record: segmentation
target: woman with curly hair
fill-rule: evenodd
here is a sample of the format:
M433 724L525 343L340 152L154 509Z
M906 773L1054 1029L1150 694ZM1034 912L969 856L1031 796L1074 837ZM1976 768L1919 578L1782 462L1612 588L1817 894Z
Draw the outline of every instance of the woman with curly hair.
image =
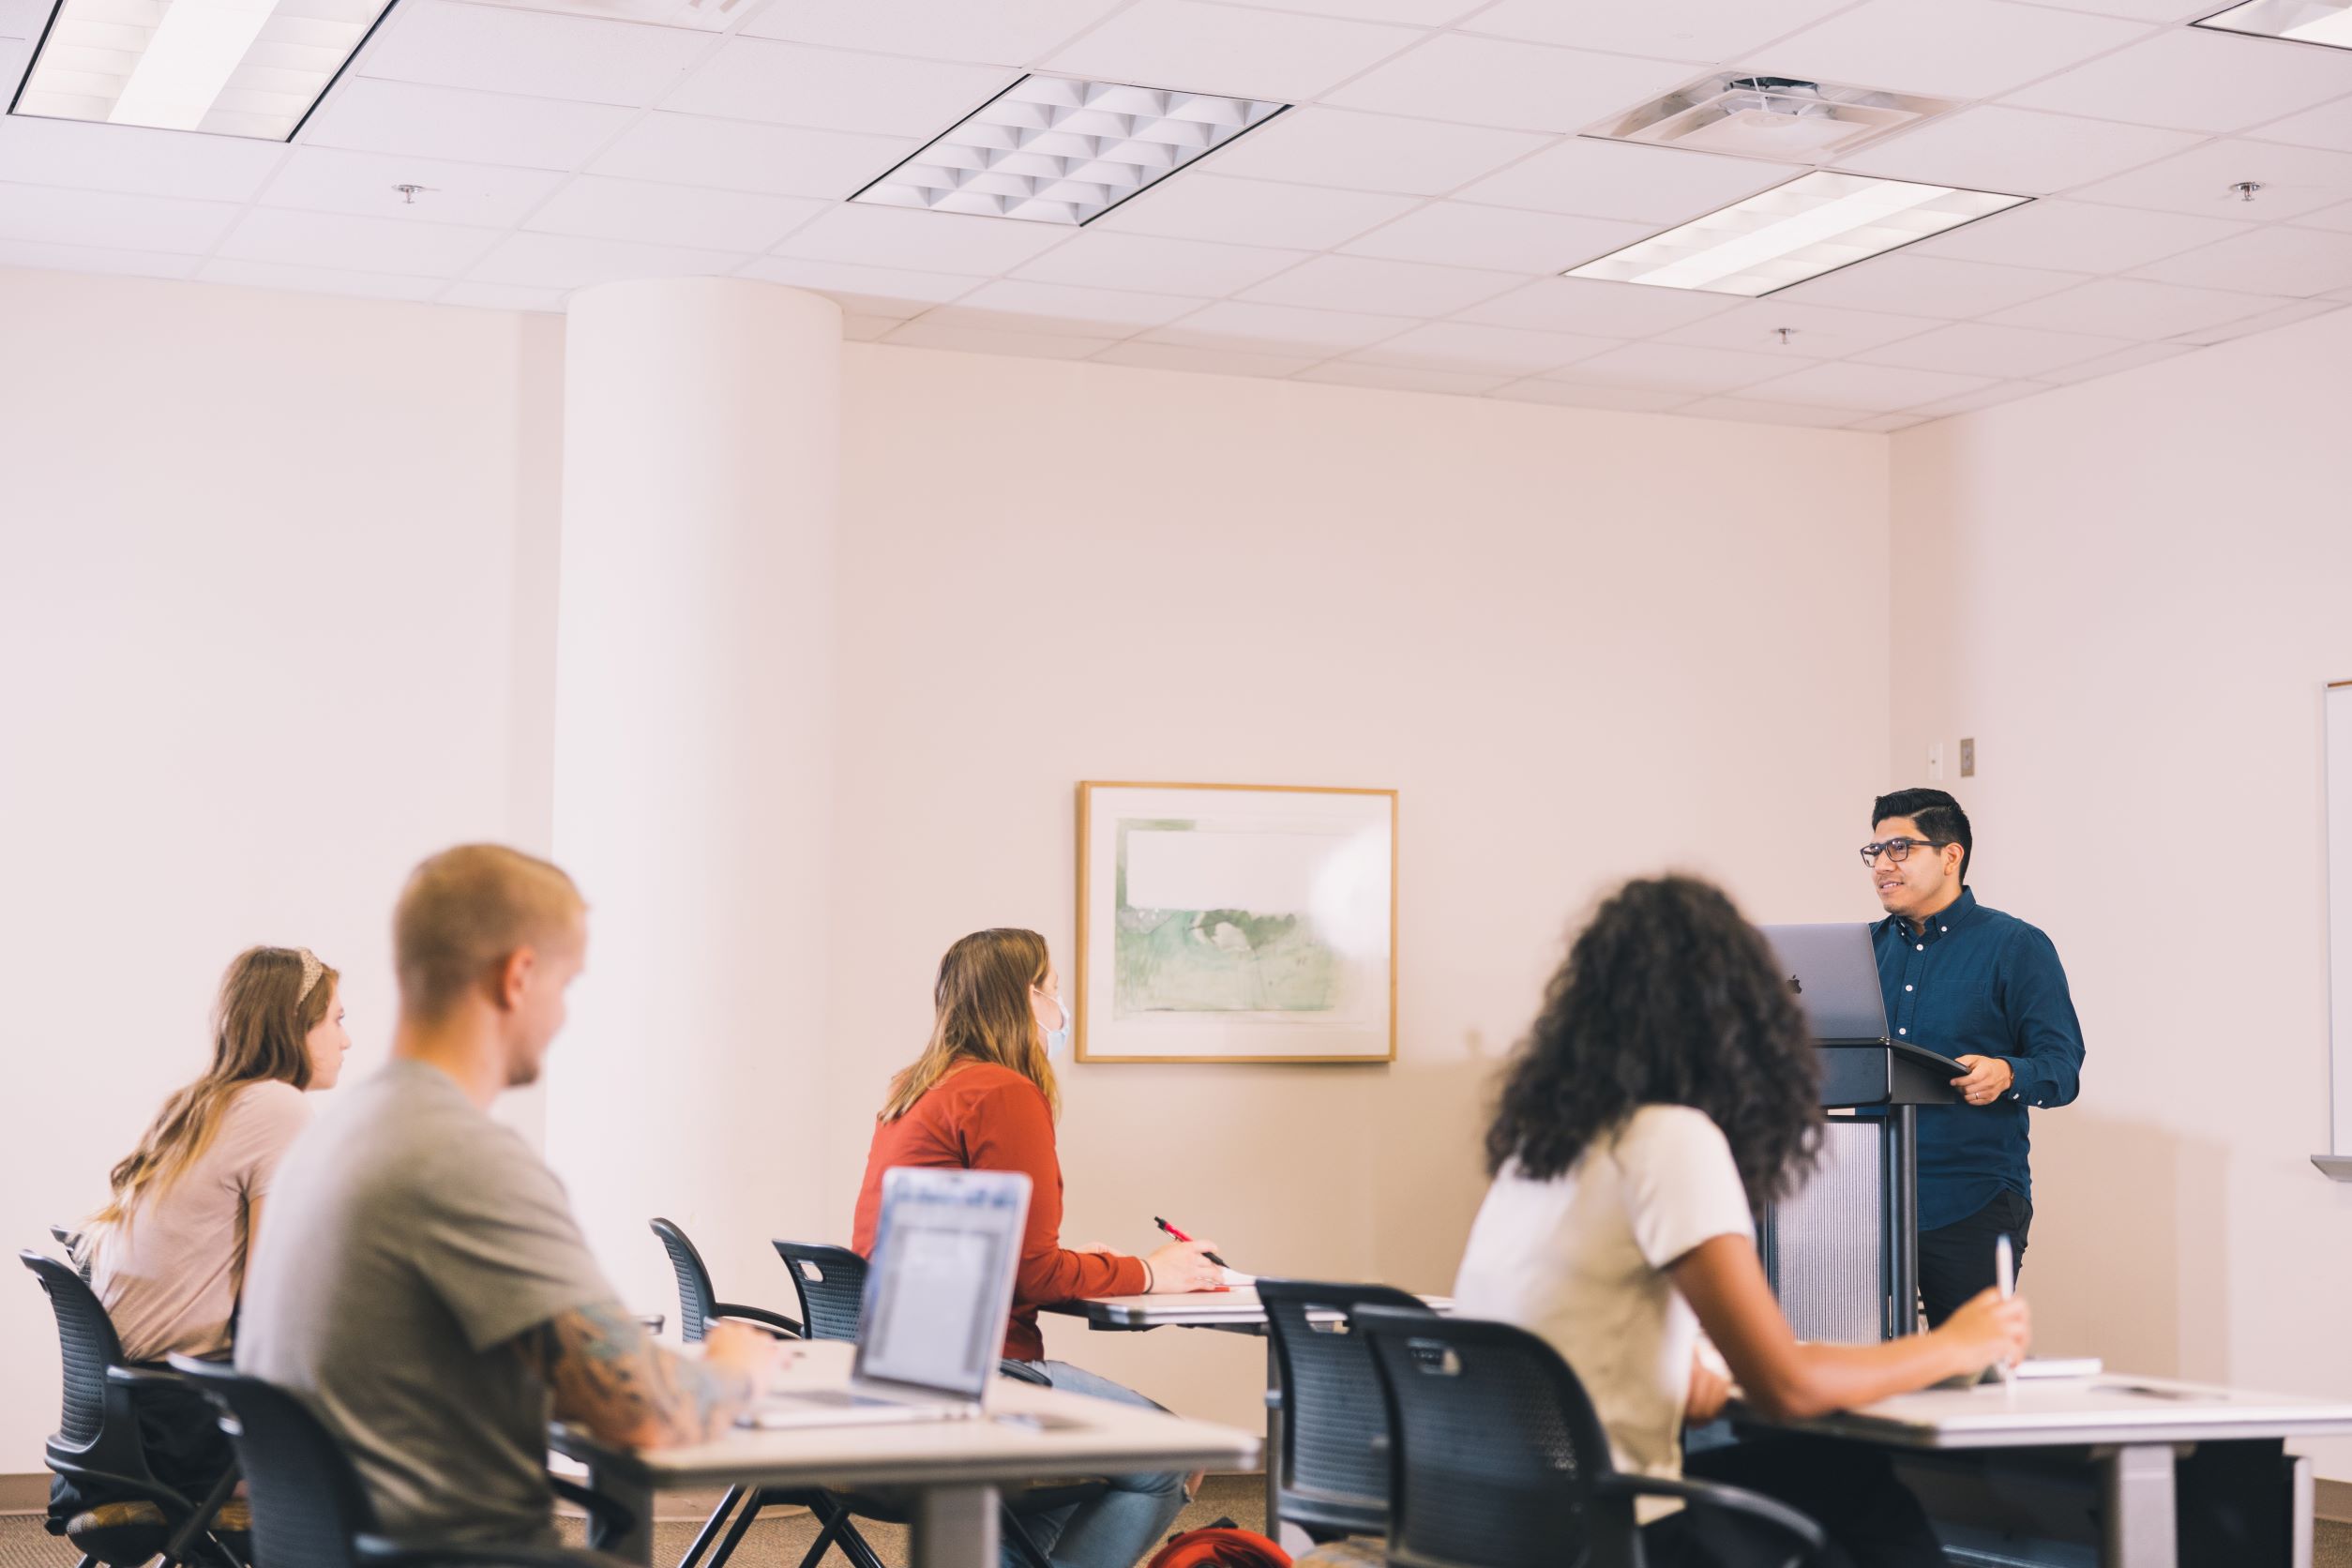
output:
M1682 1424L1714 1419L1727 1386L1700 1356L1702 1328L1754 1408L1791 1419L1862 1405L2022 1357L2029 1333L2026 1303L1985 1291L1934 1332L1862 1347L1798 1342L1772 1295L1754 1243L1753 1211L1797 1189L1812 1168L1819 1138L1817 1055L1788 985L1765 942L1720 890L1696 878L1671 876L1630 882L1600 905L1548 986L1544 1007L1508 1073L1485 1145L1493 1184L1472 1229L1455 1291L1459 1312L1525 1326L1558 1347L1591 1395L1621 1469L1671 1479L1683 1473ZM1691 1473L1771 1494L1815 1516L1832 1535L1833 1562L1942 1564L1944 1559L1922 1512L1880 1455L1818 1440L1741 1443L1692 1455ZM1751 1539L1734 1520L1646 1499L1644 1543L1652 1566L1782 1561L1787 1540Z

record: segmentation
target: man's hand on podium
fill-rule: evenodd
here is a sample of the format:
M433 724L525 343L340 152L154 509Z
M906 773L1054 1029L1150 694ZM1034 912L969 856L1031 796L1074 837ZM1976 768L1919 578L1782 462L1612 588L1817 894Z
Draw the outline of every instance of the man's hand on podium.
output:
M1951 1081L1968 1104L1981 1106L1992 1103L2009 1092L2013 1081L2013 1072L2003 1058L1979 1055L1964 1055L1952 1059L1970 1069L1966 1075Z

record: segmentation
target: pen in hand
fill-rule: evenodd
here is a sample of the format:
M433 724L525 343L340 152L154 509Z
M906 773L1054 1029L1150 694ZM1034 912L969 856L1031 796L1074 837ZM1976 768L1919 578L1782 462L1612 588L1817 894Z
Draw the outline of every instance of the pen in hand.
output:
M1154 1215L1154 1223L1157 1228L1172 1239L1180 1243L1189 1243L1193 1238L1163 1218ZM1207 1261L1222 1268L1229 1267L1223 1259L1214 1252L1209 1252L1202 1255Z

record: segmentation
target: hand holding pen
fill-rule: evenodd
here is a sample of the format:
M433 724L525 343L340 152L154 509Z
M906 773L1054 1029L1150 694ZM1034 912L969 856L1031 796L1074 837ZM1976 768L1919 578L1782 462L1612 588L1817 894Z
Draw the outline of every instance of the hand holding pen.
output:
M1150 1289L1156 1293L1184 1293L1225 1289L1225 1264L1216 1253L1213 1242L1193 1239L1165 1221L1155 1218L1157 1227L1173 1240L1144 1259L1151 1275Z

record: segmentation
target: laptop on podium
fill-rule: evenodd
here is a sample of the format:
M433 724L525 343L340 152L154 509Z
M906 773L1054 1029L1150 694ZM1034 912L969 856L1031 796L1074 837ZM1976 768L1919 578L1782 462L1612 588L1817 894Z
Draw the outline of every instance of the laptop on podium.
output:
M882 1211L865 1285L858 1339L849 1387L773 1392L746 1415L743 1424L765 1429L975 1418L984 1413L988 1391L996 1378L1009 1316L1031 1190L1029 1178L1021 1173L901 1168L885 1172Z
M1815 1041L1825 1046L1883 1044L1891 1038L1876 957L1868 925L1854 923L1765 926L1759 928L1796 991Z

